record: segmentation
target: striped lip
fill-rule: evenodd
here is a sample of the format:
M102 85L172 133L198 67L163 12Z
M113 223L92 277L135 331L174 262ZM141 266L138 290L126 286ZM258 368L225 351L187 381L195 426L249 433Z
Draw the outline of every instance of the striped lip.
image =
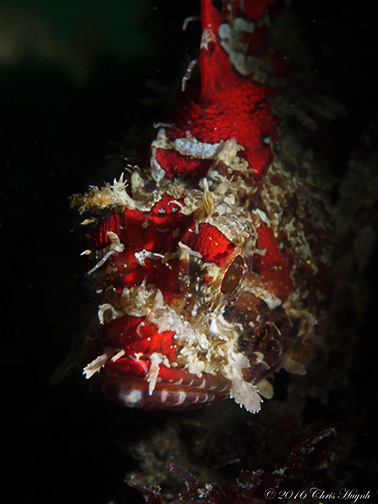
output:
M221 376L213 376L203 372L201 378L188 373L183 370L178 370L176 380L172 377L169 382L161 381L157 382L151 393L147 379L128 375L123 376L102 372L94 376L91 380L90 386L93 393L98 396L117 403L122 406L147 409L194 409L203 405L224 399L229 396L230 382Z

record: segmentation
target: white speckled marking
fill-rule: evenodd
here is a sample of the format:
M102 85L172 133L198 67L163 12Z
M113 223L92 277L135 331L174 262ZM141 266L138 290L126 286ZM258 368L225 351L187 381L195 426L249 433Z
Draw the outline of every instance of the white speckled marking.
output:
M168 395L169 395L167 390L162 390L161 393L161 402L164 403L165 403L168 397Z
M200 383L202 384L199 384L198 388L205 388L206 384L206 378L203 378L202 382Z
M127 393L120 392L120 396L121 400L126 404L137 404L141 402L142 398L142 393L140 390L134 389Z
M179 405L183 404L186 398L186 393L182 391L179 391L177 395L178 395L178 400L177 405Z

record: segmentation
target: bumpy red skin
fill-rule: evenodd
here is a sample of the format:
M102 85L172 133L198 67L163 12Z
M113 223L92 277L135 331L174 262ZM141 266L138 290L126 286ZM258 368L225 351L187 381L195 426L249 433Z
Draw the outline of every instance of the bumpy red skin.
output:
M245 149L238 154L247 160L251 169L249 176L257 180L263 178L272 161L274 145L277 139L278 119L271 110L272 88L253 81L253 75L243 76L231 67L228 56L218 40L208 40L207 48L201 48L199 61L201 77L201 95L196 102L186 99L176 116L174 125L165 130L170 141L183 137L189 133L199 141L212 144L234 138ZM170 261L170 267L147 257L141 265L134 254L142 249L165 254L176 250L179 241L202 254L205 260L219 264L227 260L235 246L214 226L202 223L194 232L193 216L184 216L172 198L166 195L149 212L127 209L121 214L113 214L101 222L90 238L94 247L99 250L110 244L107 231L117 233L126 250L108 259L118 273L111 283L120 295L123 289L139 285L145 280L160 289L166 301L172 303L182 295L178 279L179 261ZM98 346L99 350L107 346L124 349L124 356L115 361L108 360L101 372L91 378L92 389L122 404L122 397L132 397L133 406L145 408L171 408L198 405L227 397L230 383L220 375L215 377L203 373L202 379L190 374L184 369L170 368L160 365L159 378L152 394L147 394L148 386L146 379L150 366L149 356L156 352L166 355L172 363L177 358L173 331L159 333L157 327L148 322L137 329L143 318L124 316L105 325ZM227 1L222 12L218 11L209 0L202 0L202 28L217 34L220 25L231 17L239 16L256 24L256 28L248 40L249 54L263 58L270 63L273 75L282 72L281 64L273 58L264 45L264 27L259 27L258 22L268 10L273 15L269 0ZM261 273L274 293L283 297L291 286L289 261L281 253L277 241L269 228L262 225L258 230L258 247L267 251L254 265L255 270ZM155 152L156 159L169 178L184 177L199 178L205 176L212 161L183 155L176 151L159 148ZM159 233L157 228L169 229L171 232ZM180 233L173 239L172 232L178 228ZM183 380L179 388L174 385L179 379Z

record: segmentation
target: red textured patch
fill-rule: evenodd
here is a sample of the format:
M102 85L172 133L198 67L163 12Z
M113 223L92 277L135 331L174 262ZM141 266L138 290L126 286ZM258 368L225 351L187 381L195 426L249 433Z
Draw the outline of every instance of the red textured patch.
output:
M111 242L107 234L108 231L111 231L119 235L124 228L124 218L123 214L113 214L105 219L99 224L95 228L92 235L87 234L86 239L97 249L101 249L111 244Z
M290 265L288 260L281 251L279 247L279 242L270 228L266 224L262 224L258 227L257 248L260 250L265 250L265 255L259 255L255 254L253 258L253 270L260 274L266 284L274 293L280 297L285 297L285 293L292 287L292 282L290 276Z
M214 226L206 223L202 223L198 225L198 230L194 227L190 228L184 236L181 241L193 250L201 254L205 262L213 262L219 265L223 264L226 259L230 256L236 245L232 242L220 231Z
M137 209L133 209L126 208L122 214L113 214L101 222L94 231L90 238L95 248L100 249L111 244L111 242L107 234L108 230L116 233L125 247L138 251L142 249L149 250L154 250L161 253L172 251L176 249L179 238L172 235L172 231L185 229L189 225L192 220L191 216L186 216L181 213L181 207L183 196L179 201L179 205L173 197L164 194L160 200L156 203L149 212L143 212Z
M156 158L161 167L165 170L169 178L173 178L179 175L190 177L191 176L202 177L206 175L213 161L212 159L201 159L183 155L172 149L168 150L157 148L156 151Z
M273 159L273 155L268 138L274 143L276 139L276 128L277 120L273 115L270 109L270 91L267 87L247 84L241 81L236 88L220 92L206 103L188 106L182 110L182 118L177 125L166 131L168 137L172 140L186 136L188 132L201 142L212 143L222 142L234 138L245 149L238 154L248 160L253 177L260 178L265 174Z
M119 375L129 376L133 376L137 378L145 378L148 372L150 364L149 359L141 357L139 360L133 357L122 357L115 361L109 360L106 364L106 371L111 373L115 373Z
M156 352L167 356L169 360L174 360L176 355L176 350L174 344L174 331L169 331L159 332L157 327L151 323L144 325L145 317L124 316L105 325L101 341L102 346L110 346L125 350L125 357L122 357L114 362L110 360L106 365L107 369L115 371L119 374L132 374L139 377L143 369L147 369L149 365L148 357ZM142 365L132 360L138 353L143 355L138 357L142 361ZM143 360L143 356L148 358Z
M170 196L164 194L162 198L153 206L150 212L143 212L137 209L125 209L122 214L113 214L99 224L90 238L94 246L99 250L111 244L107 231L115 232L124 246L124 251L115 253L109 257L108 263L114 265L112 281L113 286L121 293L124 287L129 288L138 285L144 280L148 283L152 283L162 290L164 297L169 301L176 296L181 296L178 282L179 260L174 258L166 261L162 256L176 251L181 237L193 223L193 217L182 214L180 205Z

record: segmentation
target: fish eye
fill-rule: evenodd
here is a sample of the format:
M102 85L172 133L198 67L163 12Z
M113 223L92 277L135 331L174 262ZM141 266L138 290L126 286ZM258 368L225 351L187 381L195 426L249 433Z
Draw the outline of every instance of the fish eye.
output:
M238 285L242 277L244 270L246 266L245 262L241 255L237 255L233 261L228 268L223 278L221 286L221 291L223 294L228 293L234 290Z

